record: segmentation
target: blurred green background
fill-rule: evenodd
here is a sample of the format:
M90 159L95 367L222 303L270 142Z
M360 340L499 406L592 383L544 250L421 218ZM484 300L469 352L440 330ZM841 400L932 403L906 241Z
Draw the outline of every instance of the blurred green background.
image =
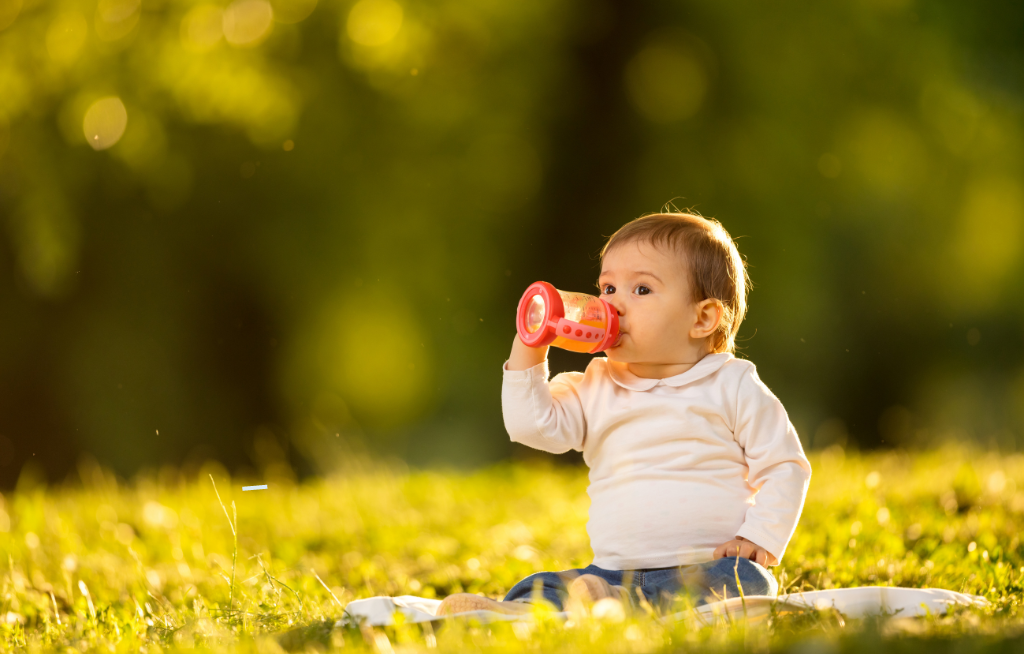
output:
M400 457L417 465L471 465L508 456L540 456L509 444L500 415L500 366L509 352L517 299L528 284L542 278L565 290L593 290L602 241L623 223L671 202L720 220L738 241L755 285L740 336L742 351L785 405L806 446L919 447L945 440L973 440L1009 450L1024 440L1024 4L992 1L844 0L836 3L583 0L271 0L202 3L182 0L0 0L0 486L11 486L28 461L35 474L60 480L85 453L120 472L218 459L234 470L268 477L324 471L355 451ZM553 371L583 369L589 357L554 351Z

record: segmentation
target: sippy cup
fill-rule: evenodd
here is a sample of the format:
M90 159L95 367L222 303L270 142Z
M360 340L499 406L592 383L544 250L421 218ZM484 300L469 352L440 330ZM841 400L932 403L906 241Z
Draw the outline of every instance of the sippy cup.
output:
M530 285L519 302L516 321L517 330L522 342L531 347L550 345L572 351L595 353L602 352L615 344L619 335L618 313L612 305L601 298L586 294L561 291L546 282L540 281Z

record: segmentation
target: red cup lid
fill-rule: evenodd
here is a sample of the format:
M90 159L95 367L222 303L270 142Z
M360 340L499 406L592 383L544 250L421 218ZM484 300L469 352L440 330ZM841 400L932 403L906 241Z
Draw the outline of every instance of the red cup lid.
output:
M564 318L564 307L561 297L553 285L542 281L538 281L528 287L519 302L516 320L517 331L523 343L530 347L540 347L551 344L557 337L555 328L559 319ZM539 327L533 332L529 331L529 313L533 299L538 296L544 301L544 312Z

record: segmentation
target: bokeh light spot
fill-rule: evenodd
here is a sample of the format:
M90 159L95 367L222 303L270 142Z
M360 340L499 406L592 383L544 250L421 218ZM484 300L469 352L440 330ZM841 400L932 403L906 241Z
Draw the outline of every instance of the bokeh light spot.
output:
M22 0L0 0L0 30L3 30L12 25L17 18L22 7Z
M350 288L337 303L325 308L320 317L308 321L287 361L289 394L297 401L304 403L325 393L338 395L350 409L355 419L364 426L388 429L407 424L419 416L431 399L435 371L429 352L423 345L424 330L410 304L395 287L372 294L352 294Z
M83 124L83 128L86 139L90 146L97 150L105 150L118 142L124 133L127 123L127 113L123 102L117 97L106 97L94 102L85 113Z
M47 52L54 61L64 63L74 60L78 55L86 41L88 33L88 24L85 18L80 13L71 11L59 14L53 21L47 30L45 38Z
M138 22L140 15L141 4L140 0L100 0L97 7L95 23L96 34L101 40L109 42L119 40L132 31Z
M253 47L260 44L269 35L273 21L273 10L269 2L265 0L238 0L227 7L223 16L223 30L226 40L233 45L240 47Z
M1024 253L1024 187L1016 180L1009 177L978 179L967 186L955 236L952 241L955 251L957 275L965 300L978 306L990 306L996 301L1001 287L1008 279Z
M392 0L361 0L353 6L349 13L347 23L347 32L352 41L361 45L373 47L384 45L391 41L398 33L401 28L404 15L402 7Z
M354 406L372 416L373 420L381 424L399 424L412 418L423 404L429 393L427 386L432 374L431 366L424 350L420 344L420 333L415 316L402 305L376 302L370 311L359 312L363 307L354 303L349 308L345 329L337 334L337 385Z
M927 177L928 165L928 155L915 128L885 109L872 109L864 112L855 119L848 137L853 166L870 188L883 197L897 197L908 194L918 188Z
M207 4L194 7L188 12L182 20L181 29L181 39L184 47L194 52L206 52L216 46L224 36L224 13L218 6Z
M131 129L126 130L115 151L117 155L137 171L150 170L150 166L158 161L165 151L167 143L167 135L161 122L153 115L140 110L133 110Z
M100 0L97 10L100 18L105 22L113 24L122 22L130 18L140 7L140 0Z
M42 297L56 297L65 292L73 280L72 272L78 258L79 231L77 223L60 194L39 192L32 194L23 201L11 217L10 225L12 240L18 266L29 288Z
M626 83L630 98L638 111L652 122L661 123L671 123L690 117L698 111L704 101L708 84L705 72L699 62L681 46L665 42L655 42L642 49L628 64L626 70Z
M291 151L295 148L294 140L289 139L283 142L282 147L284 151Z
M271 0L271 4L273 9L273 17L275 21L285 24L292 24L300 22L309 16L313 11L317 5L317 0Z
M924 87L921 94L920 105L923 116L940 135L944 144L951 152L962 155L967 152L974 141L988 109L972 93L957 84L949 82L931 82Z

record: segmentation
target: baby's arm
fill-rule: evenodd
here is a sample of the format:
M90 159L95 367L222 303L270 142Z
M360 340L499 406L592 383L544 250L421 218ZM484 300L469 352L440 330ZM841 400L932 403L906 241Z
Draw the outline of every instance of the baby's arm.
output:
M546 361L549 346L543 346L535 348L528 346L522 342L517 332L514 340L511 353L508 362L507 370L514 371L525 371L545 361Z
M811 473L810 465L805 456L798 436L783 406L752 370L742 378L738 391L735 430L736 440L743 449L748 468L748 484L758 490L754 505L747 510L745 519L737 534L740 547L755 545L771 556L766 560L776 563L781 560L801 514ZM736 541L731 541L722 547L736 546Z
M529 348L516 335L511 354L503 372L502 409L505 426L512 441L551 453L563 453L571 449L582 451L586 428L584 413L578 390L583 373L563 373L548 382L547 347Z

